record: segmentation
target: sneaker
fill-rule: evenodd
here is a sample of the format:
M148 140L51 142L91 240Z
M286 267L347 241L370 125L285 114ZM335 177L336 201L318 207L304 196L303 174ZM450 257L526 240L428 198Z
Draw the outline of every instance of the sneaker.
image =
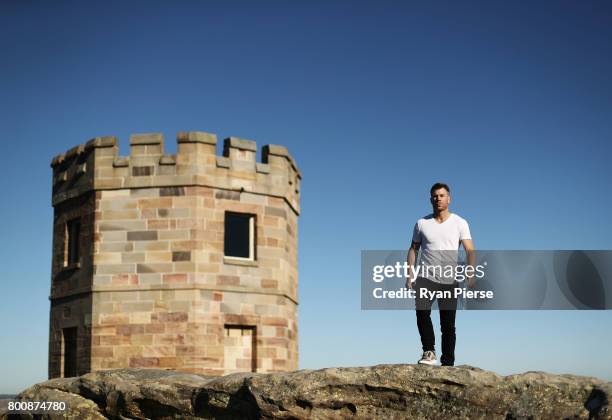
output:
M436 356L434 351L424 351L422 356L418 363L421 364L435 365L437 363Z

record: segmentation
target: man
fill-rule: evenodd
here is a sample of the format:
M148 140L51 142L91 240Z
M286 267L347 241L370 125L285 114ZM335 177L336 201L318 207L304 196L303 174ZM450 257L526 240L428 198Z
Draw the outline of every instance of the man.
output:
M454 354L456 338L455 331L455 320L457 300L452 293L457 284L454 277L442 268L450 266L456 269L459 245L462 244L467 254L468 265L475 266L475 252L468 224L466 220L448 210L451 199L449 186L443 183L435 183L430 190L430 199L433 209L433 213L418 220L414 227L412 243L408 252L408 265L414 267L416 271L410 270L405 287L410 289L415 288L416 294L416 308L417 324L422 344L423 354L418 363L433 365L437 363L435 351L435 339L431 316L431 306L436 297L430 297L420 291L449 292L451 297L438 298L442 336L442 346L441 365L453 367L455 359ZM465 273L468 287L474 287L473 273ZM418 267L414 265L420 247L421 251L421 270L417 272ZM412 278L417 273L416 281Z

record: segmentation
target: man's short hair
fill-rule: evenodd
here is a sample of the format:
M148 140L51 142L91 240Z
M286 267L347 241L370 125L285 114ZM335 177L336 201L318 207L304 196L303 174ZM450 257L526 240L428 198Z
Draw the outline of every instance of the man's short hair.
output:
M450 189L448 185L444 183L437 182L431 187L430 191L430 195L432 195L434 192L435 191L442 188L446 189L447 193L450 193Z

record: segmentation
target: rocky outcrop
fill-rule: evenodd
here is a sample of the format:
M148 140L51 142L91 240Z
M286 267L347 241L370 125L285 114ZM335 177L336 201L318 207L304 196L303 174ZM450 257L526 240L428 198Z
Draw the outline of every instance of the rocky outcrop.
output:
M573 418L612 418L608 403L612 394L612 383L588 377L530 372L506 377L470 366L444 367L417 365L379 365L370 367L332 368L268 374L238 373L216 378L156 369L123 369L91 373L75 378L54 379L33 386L19 394L18 399L25 401L61 400L68 403L68 416L82 419L127 418L204 418L209 419L244 418L248 419L271 418L289 419L374 418L446 419L450 418L513 419L542 418L550 419ZM34 418L29 414L9 415L8 418Z

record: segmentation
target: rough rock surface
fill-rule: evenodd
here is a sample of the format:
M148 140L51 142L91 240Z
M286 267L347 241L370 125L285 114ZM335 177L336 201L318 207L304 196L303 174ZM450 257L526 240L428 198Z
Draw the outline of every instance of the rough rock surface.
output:
M75 378L53 379L33 386L22 392L17 398L24 401L59 400L68 402L70 417L86 419L123 418L220 418L277 418L288 419L375 418L446 419L450 418L511 419L612 418L608 402L612 395L612 382L604 382L595 378L535 372L506 376L468 366L444 367L417 365L378 365L370 367L332 368L268 374L240 373L217 378L156 369L123 369L91 373ZM0 418L34 418L30 414L8 415L4 412ZM54 418L58 416L42 416L42 418Z

